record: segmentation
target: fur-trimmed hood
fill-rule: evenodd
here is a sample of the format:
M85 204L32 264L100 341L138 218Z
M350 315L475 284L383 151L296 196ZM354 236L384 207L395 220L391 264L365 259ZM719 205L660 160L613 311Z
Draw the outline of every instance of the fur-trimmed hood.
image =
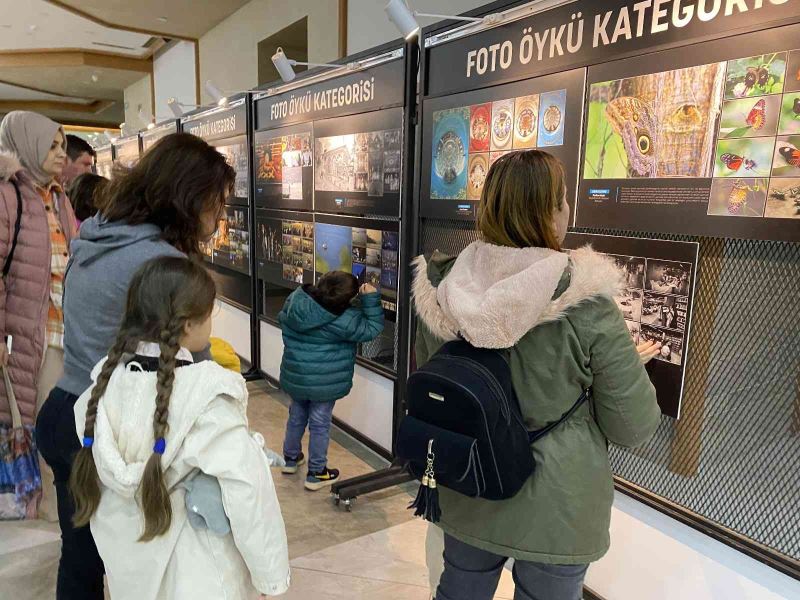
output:
M14 154L7 152L0 152L0 181L8 182L15 174L24 169L23 168L20 161Z
M477 241L466 248L453 263L440 255L429 262L423 256L416 258L413 297L418 315L435 337L447 341L455 339L460 335L474 346L486 348L509 348L515 346L526 333L538 325L563 318L567 310L593 297L616 295L623 286L621 274L611 260L587 247L566 254L543 248L529 248L519 249L496 246ZM441 274L452 266L442 280Z

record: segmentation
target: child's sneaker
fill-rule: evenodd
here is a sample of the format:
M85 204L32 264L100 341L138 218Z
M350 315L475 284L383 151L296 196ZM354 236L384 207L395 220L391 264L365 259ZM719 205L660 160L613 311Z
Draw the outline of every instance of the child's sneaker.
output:
M298 457L294 458L289 457L284 455L284 459L286 464L281 470L283 474L295 474L298 470L298 468L306 462L304 454L301 452Z
M326 486L332 485L339 477L339 471L336 469L330 469L326 467L325 469L319 472L315 472L309 471L304 485L306 489L313 491L318 490Z

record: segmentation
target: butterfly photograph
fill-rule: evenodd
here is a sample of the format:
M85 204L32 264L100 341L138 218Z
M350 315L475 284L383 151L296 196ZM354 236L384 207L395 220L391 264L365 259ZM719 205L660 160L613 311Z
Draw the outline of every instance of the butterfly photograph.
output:
M754 178L759 177L770 177L770 172L775 138L739 138L741 139L723 140L718 141L714 171L714 177Z
M775 149L772 174L773 177L800 177L800 134L793 136L782 136L778 137L775 143Z
M787 74L783 92L796 92L800 91L800 50L794 50L789 53L787 68Z
M757 98L748 98L726 101L723 104L720 122L719 135L721 139L749 137L775 136L777 132L779 118L781 114L781 96L776 95Z
M760 217L764 215L769 180L765 178L722 178L713 180L707 215L734 217Z
M767 198L765 216L771 218L796 219L800 219L800 177L796 178L777 178L771 180Z
M583 179L613 179L679 177L710 177L714 158L714 140L721 101L721 90L717 83L724 75L724 62L592 84L590 89ZM743 127L747 117L738 114Z
M781 105L780 118L780 123L778 131L779 135L787 135L796 133L800 133L800 91L792 94L785 94Z
M776 52L728 61L725 85L725 99L731 99L775 94L783 93L787 59L787 52Z

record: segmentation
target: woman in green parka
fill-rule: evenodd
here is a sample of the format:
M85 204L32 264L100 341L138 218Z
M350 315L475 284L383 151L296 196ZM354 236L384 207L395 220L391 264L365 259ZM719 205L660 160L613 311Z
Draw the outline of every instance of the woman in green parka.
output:
M658 347L649 343L636 348L614 299L622 287L621 274L610 260L587 247L567 254L560 250L570 221L562 164L550 154L535 150L506 154L493 164L486 178L477 221L480 238L455 258L436 253L427 261L418 257L413 293L419 323L416 339L416 365L423 365L443 343L461 336L476 347L509 349L513 383L527 427L536 431L555 421L572 406L584 388L592 388L592 401L531 448L537 466L534 474L515 497L498 502L466 497L442 487L440 491L444 537L444 569L436 594L436 600L490 600L493 596L506 560L514 557L515 600L579 600L588 565L608 552L613 484L607 449L608 441L628 447L643 444L653 435L661 419L655 391L642 364L658 353ZM432 553L438 532L432 526L428 541L430 569L435 572L442 558Z

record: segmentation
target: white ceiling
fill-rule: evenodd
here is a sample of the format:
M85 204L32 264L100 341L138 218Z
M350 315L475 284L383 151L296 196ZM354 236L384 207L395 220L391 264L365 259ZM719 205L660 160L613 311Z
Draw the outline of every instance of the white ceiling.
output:
M0 99L25 101L36 100L44 100L60 102L68 102L82 104L91 104L93 100L89 98L82 98L59 95L21 87L10 84L4 82L0 82Z
M146 44L153 36L104 27L43 0L0 0L0 51L17 51L51 49L80 49L97 52L109 52L135 57L145 57L150 54Z

